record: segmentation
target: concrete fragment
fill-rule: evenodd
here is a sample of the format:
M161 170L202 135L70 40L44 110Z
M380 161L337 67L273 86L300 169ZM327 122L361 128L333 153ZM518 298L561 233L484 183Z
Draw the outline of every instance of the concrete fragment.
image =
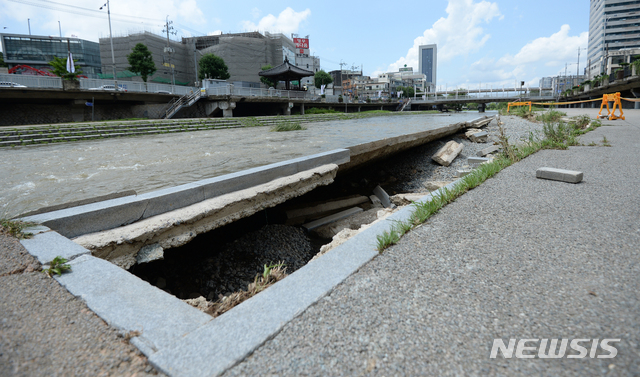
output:
M583 177L583 172L560 169L545 167L541 167L536 172L536 177L543 179L553 180L571 183L578 183L582 181Z
M475 154L479 157L483 157L487 155L487 154L494 153L500 150L501 149L500 147L496 145L492 145L492 146L486 148L476 153L478 154Z
M482 130L477 128L470 128L465 132L465 136L468 138L472 135L476 133L482 132Z
M378 197L382 204L385 208L394 208L395 206L390 200L389 196L379 185L375 187L373 191L374 195Z
M473 171L468 169L464 169L462 170L457 170L456 173L456 177L460 178L465 176L472 172Z
M345 229L359 229L362 225L371 223L377 220L377 212L380 208L374 208L369 210L358 213L332 223L321 226L312 230L311 233L321 238L330 239Z
M310 230L314 229L323 225L331 223L353 215L363 211L362 208L354 207L323 218L302 225L305 229Z
M309 207L285 211L288 219L299 217L318 215L329 212L358 205L370 200L365 196L357 196L357 197L335 200Z
M454 159L459 155L463 148L463 145L451 140L444 145L432 158L435 161L441 165L445 166L449 166Z
M472 142L481 143L486 143L488 139L488 134L486 131L482 131L482 132L475 133L469 136L469 138Z
M154 244L145 246L141 248L136 257L136 260L138 264L151 262L152 261L165 259L164 258L163 248L156 243Z
M375 195L374 195L369 196L369 197L373 206L374 207L378 207L376 206L383 207L382 203L379 198Z
M422 184L430 191L434 191L439 189L451 183L451 181L426 181Z

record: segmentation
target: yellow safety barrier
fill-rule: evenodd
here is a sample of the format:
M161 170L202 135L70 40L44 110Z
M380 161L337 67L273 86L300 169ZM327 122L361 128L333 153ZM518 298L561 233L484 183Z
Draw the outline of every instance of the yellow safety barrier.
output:
M530 101L528 102L514 102L508 103L508 107L507 112L508 114L511 106L517 107L515 106L529 106L529 111L531 111L532 102Z
M621 101L621 97L619 92L612 94L604 94L602 99L602 103L598 114L598 118L608 118L609 120L613 120L620 119L625 120L624 114L622 110ZM607 115L601 115L603 108L606 104L607 111L608 111ZM609 101L614 102L613 108L614 109L610 110L609 105ZM616 116L615 113L616 108L618 108L620 112L620 116Z

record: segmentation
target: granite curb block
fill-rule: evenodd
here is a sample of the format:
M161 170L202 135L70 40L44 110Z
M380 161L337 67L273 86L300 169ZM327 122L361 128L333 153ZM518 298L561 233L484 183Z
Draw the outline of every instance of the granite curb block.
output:
M20 240L20 242L28 251L32 255L37 258L40 263L47 264L52 261L55 257L59 256L68 260L72 260L80 256L90 254L90 251L79 245L71 241L65 237L55 232L51 231L36 234L33 238Z
M414 210L415 206L406 206L383 221L378 222L314 261L309 263L278 283L194 331L180 338L168 348L159 351L149 356L149 361L159 370L171 376L208 376L219 375L240 362L255 350L278 333L290 321L301 314L309 307L328 294L338 285L377 255L377 236L392 229L396 221L405 221L409 219ZM427 202L435 195L439 195L441 191L435 191L417 200L418 203ZM461 180L457 180L441 189L453 189Z
M129 196L85 205L22 218L22 220L35 222L53 229L65 237L72 238L85 234L111 229L206 200L227 193L244 189L268 182L278 178L291 175L330 163L340 165L350 161L350 152L347 148L335 150L289 160L178 186L135 196Z
M110 325L124 332L139 331L139 335L130 339L132 343L148 356L160 349L170 347L179 338L212 320L210 316L189 305L109 262L89 255L84 255L70 262L71 271L54 278L71 293L84 301L88 307Z

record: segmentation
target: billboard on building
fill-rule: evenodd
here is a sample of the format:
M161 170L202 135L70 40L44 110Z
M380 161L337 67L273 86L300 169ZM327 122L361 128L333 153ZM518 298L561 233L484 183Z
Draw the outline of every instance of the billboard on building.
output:
M309 39L307 38L293 38L294 43L297 50L297 53L302 54L308 53L309 45Z

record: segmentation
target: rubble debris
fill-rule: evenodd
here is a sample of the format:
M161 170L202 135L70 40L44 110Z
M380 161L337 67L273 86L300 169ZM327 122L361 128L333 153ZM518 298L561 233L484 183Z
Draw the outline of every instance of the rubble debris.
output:
M323 225L331 223L342 219L363 211L363 209L359 207L354 207L322 218L302 225L307 231L314 229Z
M459 155L462 150L464 146L452 140L444 145L432 158L435 161L441 165L445 166L449 166L454 159Z
M451 181L424 181L423 184L427 190L432 191L438 190L439 189L453 182Z
M373 191L374 195L378 197L382 204L385 208L394 208L395 206L390 200L389 196L379 185L375 187Z

